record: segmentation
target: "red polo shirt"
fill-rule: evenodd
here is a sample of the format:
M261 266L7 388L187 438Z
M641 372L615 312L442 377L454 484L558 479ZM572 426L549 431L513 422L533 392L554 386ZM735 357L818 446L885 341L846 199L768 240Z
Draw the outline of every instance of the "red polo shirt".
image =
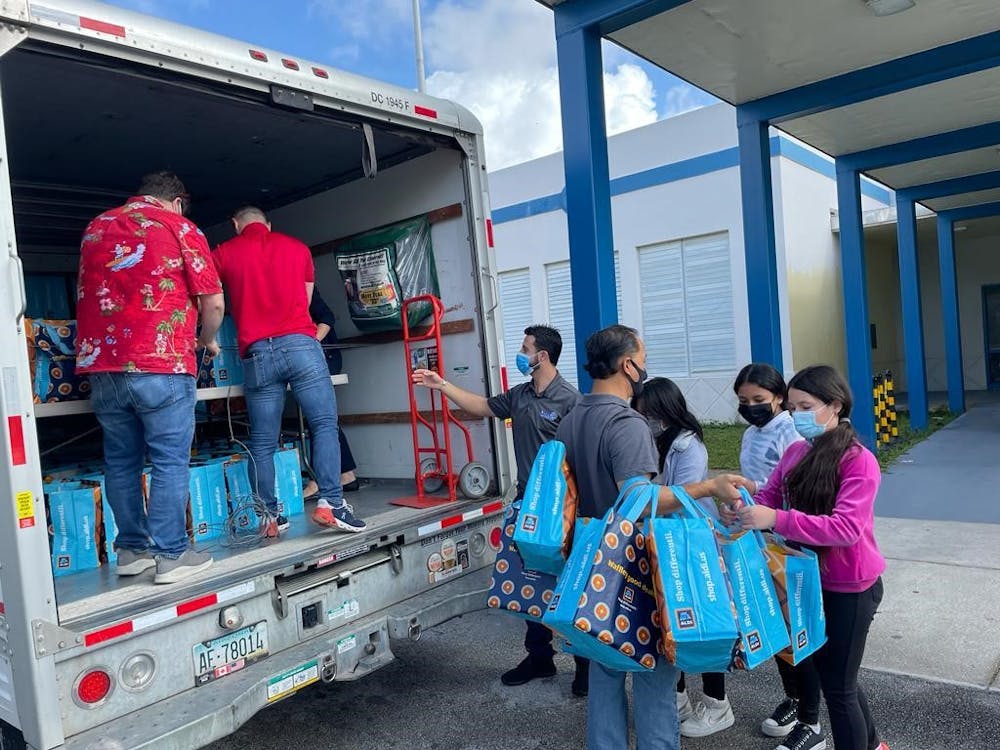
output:
M314 281L314 268L310 250L305 244L289 236L270 231L264 223L254 223L245 227L240 235L218 246L213 255L218 272L229 297L229 307L237 328L241 356L245 356L247 348L254 343L265 338L296 334L315 336L316 327L310 316L305 284Z

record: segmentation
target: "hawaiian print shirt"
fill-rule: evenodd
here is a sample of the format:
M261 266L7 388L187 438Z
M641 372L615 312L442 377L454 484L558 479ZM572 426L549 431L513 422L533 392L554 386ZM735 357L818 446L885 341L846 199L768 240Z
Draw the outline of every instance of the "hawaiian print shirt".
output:
M193 297L223 292L204 234L189 220L160 206L153 197L132 197L124 206L105 212L89 223L82 240L78 288L77 323L77 372L131 372L197 375L195 348L198 309Z

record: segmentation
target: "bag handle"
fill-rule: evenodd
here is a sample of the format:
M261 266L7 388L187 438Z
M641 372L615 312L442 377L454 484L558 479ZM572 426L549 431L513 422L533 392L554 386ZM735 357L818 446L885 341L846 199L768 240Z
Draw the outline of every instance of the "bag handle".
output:
M743 503L748 506L754 506L759 505L752 497L746 488L740 486L739 491ZM762 531L755 529L752 532L762 550L766 549L767 543L763 535ZM771 532L784 544L784 539L775 531Z
M613 508L615 512L634 523L650 503L652 498L652 489L658 492L659 486L644 477L638 476L626 480L622 487L618 498Z

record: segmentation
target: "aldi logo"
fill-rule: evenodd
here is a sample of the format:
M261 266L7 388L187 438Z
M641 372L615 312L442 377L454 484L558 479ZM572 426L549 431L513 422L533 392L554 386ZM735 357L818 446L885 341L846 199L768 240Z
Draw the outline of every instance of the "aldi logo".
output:
M808 637L806 631L802 630L796 635L797 648L802 649L806 648L808 644Z
M537 529L538 517L534 515L526 515L522 517L521 529L532 534Z
M628 604L632 604L634 600L634 590L630 587L626 587L622 593L622 598L624 602Z
M761 650L763 645L758 631L752 631L746 635L746 640L748 648L751 653Z
M685 630L696 628L696 622L695 615L692 609L688 608L676 610L676 616L678 629Z

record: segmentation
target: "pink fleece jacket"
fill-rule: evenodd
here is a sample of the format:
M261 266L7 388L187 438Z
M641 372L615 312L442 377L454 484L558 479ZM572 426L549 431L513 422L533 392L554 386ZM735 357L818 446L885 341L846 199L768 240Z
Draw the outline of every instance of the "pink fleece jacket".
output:
M756 502L777 510L776 531L787 539L817 549L823 588L835 592L861 592L870 587L885 569L885 561L874 538L874 503L881 477L880 468L874 455L860 444L847 451L841 461L841 486L831 515L811 515L789 508L784 489L785 478L813 446L808 441L800 441L789 446L765 486L754 498Z

